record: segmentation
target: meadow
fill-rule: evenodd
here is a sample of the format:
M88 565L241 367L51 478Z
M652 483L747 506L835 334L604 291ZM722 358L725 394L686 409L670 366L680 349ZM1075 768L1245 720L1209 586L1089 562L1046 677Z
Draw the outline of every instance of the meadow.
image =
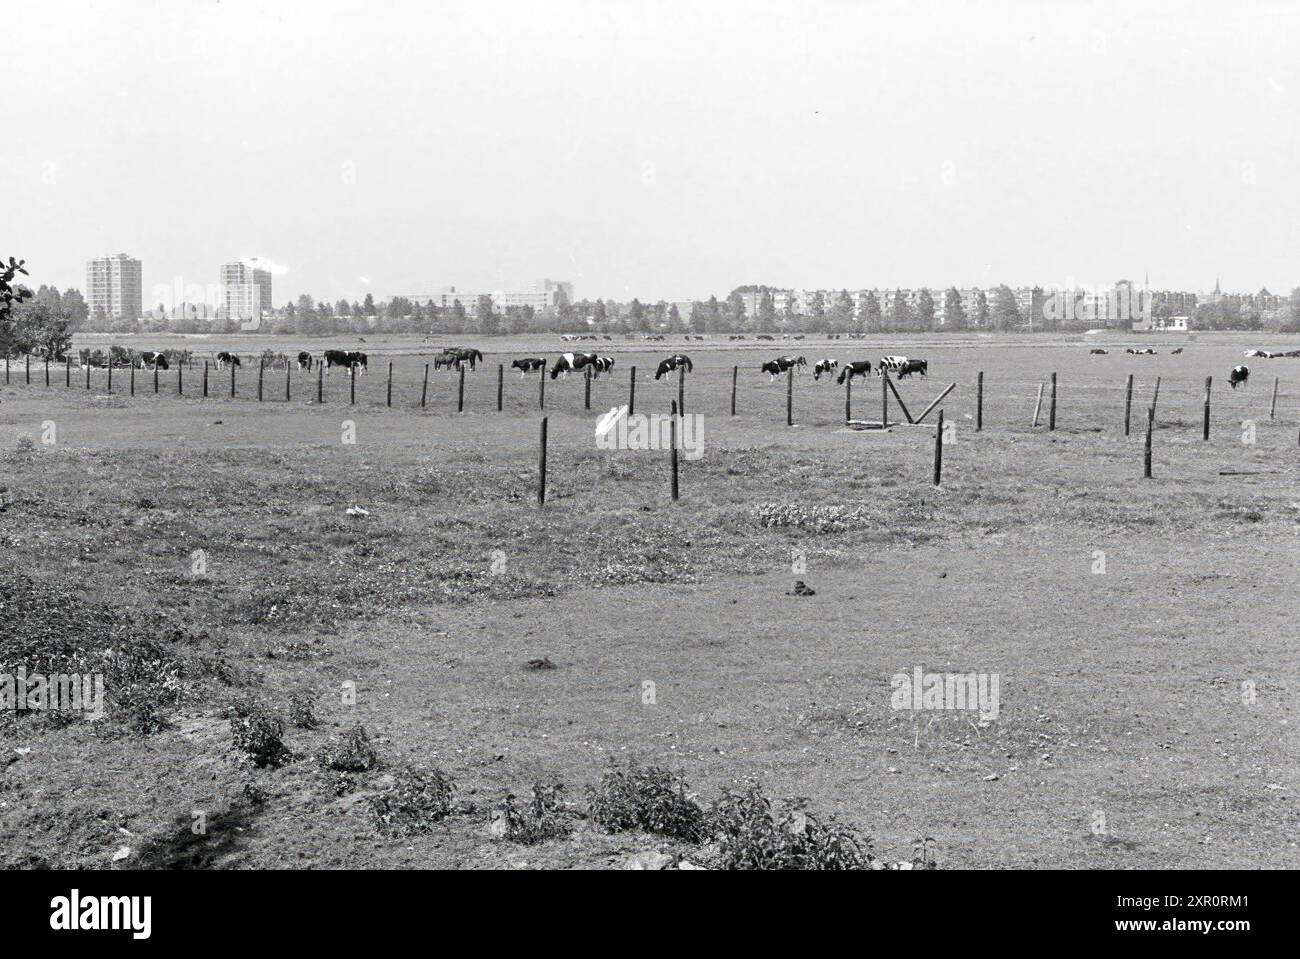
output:
M0 396L0 607L10 659L40 645L156 643L150 664L172 663L154 710L110 688L110 715L93 723L35 714L0 717L7 764L0 773L0 862L7 866L605 867L650 848L708 864L710 853L655 834L604 831L583 817L585 787L632 760L678 772L702 805L744 779L855 826L885 861L911 861L919 840L939 867L1296 867L1296 665L1294 630L1300 441L1300 359L1243 359L1245 348L1293 349L1295 337L1206 333L1195 338L919 336L850 340L561 343L558 336L483 340L185 338L182 348L205 351L365 349L370 367L349 403L349 377L335 370L316 399L316 374L267 374L259 403L256 367L210 375L205 399L200 374L144 371L90 374L11 369ZM949 385L943 485L932 485L933 428L845 431L845 389L803 373L793 379L793 428L786 425L786 384L757 370L779 353L873 360L888 352L929 359L929 375L896 384L913 415ZM629 367L637 366L636 411L667 413L678 379L652 380L659 357L687 352L686 411L702 415L704 456L681 462L681 501L670 501L667 453L597 449L595 418L628 398ZM891 709L891 676L914 670L1000 675L1000 715ZM390 794L406 769L445 771L455 782L456 808L433 829L395 838L375 828L372 799ZM528 846L493 837L491 817L505 797L558 780L578 822L570 834ZM284 729L292 760L258 769L235 739L249 700L285 715L308 702L318 721ZM592 382L589 411L582 376L540 381L509 370L511 359L575 349L615 355L614 372ZM459 373L423 369L448 344L484 350L457 414ZM324 762L359 724L375 744L377 762L343 774ZM1056 430L1031 425L1039 387L1057 373ZM852 385L854 418L879 419L881 381ZM541 416L549 422L547 505L536 506L537 443ZM1159 377L1152 480L1142 479L1145 416ZM182 346L178 337L113 339L138 350ZM1213 376L1210 440L1200 438L1206 376ZM1253 372L1245 388L1227 389L1227 371L1243 361ZM1123 433L1127 375L1134 375L1131 436ZM975 431L975 383L984 373L983 430ZM502 412L496 412L497 364L505 364ZM1158 356L1124 355L1127 346L1155 346ZM790 595L797 577L816 595Z

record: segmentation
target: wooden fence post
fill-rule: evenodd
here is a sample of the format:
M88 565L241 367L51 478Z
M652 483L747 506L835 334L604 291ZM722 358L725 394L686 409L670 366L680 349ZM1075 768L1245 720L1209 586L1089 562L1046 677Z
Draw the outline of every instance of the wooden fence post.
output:
M1051 385L1049 415L1049 431L1054 431L1056 427L1057 395L1057 372L1051 373Z
M937 424L934 454L933 477L933 485L937 486L941 485L943 443L944 419L944 411L940 410Z
M1154 413L1158 399L1160 389L1161 379L1158 375L1154 389L1150 409Z
M319 365L317 368L317 404L323 404L323 370Z
M678 432L679 404L675 401L671 403L670 435L671 489L671 498L673 502L677 502L679 498L679 481Z
M882 403L881 428L884 429L888 427L888 385L887 381L888 373L887 369L881 368L879 371L882 382L881 390L882 394Z
M183 372L185 367L185 363L178 363L177 368L177 384L178 396L183 396ZM87 385L89 389L89 368L87 371Z
M628 416L634 415L635 411L636 373L636 366L632 365L630 371L628 409Z
M155 360L153 372L153 383L155 396L159 391L159 373L157 361Z
M420 405L422 409L426 408L428 379L429 375L429 364L425 363L424 368L421 397Z
M1037 398L1034 413L1032 425L1035 429L1037 427L1041 410L1042 400L1044 389L1044 385L1041 381L1038 388Z
M233 362L230 367L231 374L230 381L230 395L233 399L236 395L236 367Z
M49 373L50 361L48 354L45 358L44 366L45 384L46 388L50 386L50 371Z
M543 417L541 421L538 479L538 506L542 508L545 504L546 484L547 448L547 429L548 417Z
M356 367L355 363L349 363L349 401L350 405L355 405L355 393Z
M921 423L958 384L953 382L933 401L913 420L909 418L909 422ZM899 404L902 405L901 398L899 398ZM906 408L904 407L905 416L906 414Z
M30 386L30 354L25 355L25 384ZM110 370L111 368L111 358L110 360Z
M1279 385L1279 377L1275 376L1270 407L1270 422L1275 421L1275 414Z
M591 367L587 365L584 369L584 409L590 410L591 406Z
M464 392L465 374L464 365L459 366L458 387L458 405L457 409L458 413L463 412L464 402Z
M257 396L258 402L262 402L264 394L264 381L265 359L259 357L259 369L257 391Z
M885 380L897 403L903 413L904 417L909 424L920 421L913 418L907 408L893 380L886 376Z
M107 375L107 393L111 395L112 391L112 381L113 363L111 353L108 360Z
M1144 478L1150 479L1152 476L1152 435L1155 411L1154 406L1148 408L1147 431L1146 429L1144 452Z
M85 371L86 375L85 380L86 389L89 391L91 387L91 368L88 362Z
M65 388L70 388L70 354L65 354Z
M845 420L847 424L852 419L851 402L852 376L845 375Z
M786 410L787 416L787 427L793 426L793 417L792 413L793 403L793 379L794 369L792 366L787 372Z
M547 375L547 363L544 361L540 369L539 386L539 409L544 411L545 389L545 383Z
M134 363L130 366L129 383L129 395L133 397L135 394L135 368ZM48 384L48 367L47 369L47 386Z
M1209 441L1211 406L1211 394L1212 376L1207 376L1206 380L1203 419L1203 441Z
M1124 421L1124 432L1125 436L1130 436L1130 423L1134 375L1131 373L1127 376Z
M288 402L291 400L291 365L286 362L285 374L286 372L285 383L285 401Z
M209 369L208 361L204 360L203 373L202 394L205 399L208 395Z
M981 370L977 375L977 397L976 420L976 431L982 431L983 395L983 390L984 374Z
M678 367L679 378L678 387L678 408L681 412L681 415L685 415L684 389L686 369L684 365Z
M504 370L504 364L498 364L497 389L497 412L503 412L503 407Z
M730 405L730 415L734 417L736 414L736 404L738 373L738 366L733 366L733 373L731 386Z
M387 369L386 402L386 406L391 407L392 385L392 376L393 364L390 360ZM462 378L463 376L463 367L462 369Z

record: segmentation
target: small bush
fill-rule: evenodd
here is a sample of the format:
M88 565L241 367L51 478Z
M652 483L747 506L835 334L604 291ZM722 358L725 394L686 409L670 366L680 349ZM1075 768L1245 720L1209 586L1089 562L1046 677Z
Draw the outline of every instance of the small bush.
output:
M369 798L370 809L376 828L380 833L393 838L405 837L428 831L450 813L454 783L450 776L437 767L427 775L406 766L397 772L394 783L377 795Z
M513 795L508 795L494 812L494 822L501 824L500 837L518 843L530 845L567 835L572 831L571 817L563 798L563 787L559 782L535 782L531 802L519 803Z
M643 767L634 763L625 769L615 768L606 773L598 785L590 790L590 813L593 821L608 832L641 830L697 843L705 839L709 831L708 815L696 802L688 797L684 780L669 771L653 767Z
M327 745L319 757L322 765L326 768L342 772L365 772L375 768L379 763L378 755L363 726L358 724L344 736L340 743Z
M235 714L230 719L235 748L246 754L255 766L275 768L289 761L291 754L283 742L284 724L280 717L268 708L252 702L238 702L232 708Z
M718 868L741 870L850 870L870 868L873 857L866 850L867 843L829 817L824 823L805 811L806 800L788 800L778 814L756 783L747 783L738 788L725 790L712 812L719 843Z
M309 730L317 727L318 721L314 711L314 705L310 697L304 694L295 694L290 697L289 708L289 715L290 721L295 727Z

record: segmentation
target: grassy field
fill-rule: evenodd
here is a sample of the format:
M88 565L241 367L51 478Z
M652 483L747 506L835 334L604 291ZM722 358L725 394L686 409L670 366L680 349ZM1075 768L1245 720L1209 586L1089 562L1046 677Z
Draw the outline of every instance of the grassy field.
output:
M646 848L710 859L662 836L603 832L581 818L570 836L528 847L491 837L492 807L541 779L559 779L577 811L612 761L653 763L680 773L705 805L741 778L855 825L885 860L909 860L921 836L940 867L1297 867L1295 608L1300 360L1243 360L1245 348L1292 349L1294 337L1203 335L1194 341L952 337L830 342L560 344L558 337L484 341L485 364L466 376L465 413L456 414L457 373L431 371L425 409L419 409L424 365L442 344L394 336L332 342L226 338L191 349L365 348L371 365L350 407L347 377L334 372L316 404L314 378L269 374L258 404L255 370L211 376L206 400L196 371L163 373L155 396L151 373L116 371L110 396L104 372L63 374L12 367L0 397L0 606L9 660L41 644L159 644L153 660L177 664L145 732L127 695L95 724L38 715L0 716L7 764L0 773L0 863L50 866L121 867L604 867ZM796 376L793 429L785 426L786 384L758 372L759 362L784 352L858 360L895 352L929 359L930 376L898 384L914 415L953 381L943 412L957 427L945 449L943 487L930 484L934 430L843 431L844 388ZM627 399L629 366L638 366L637 411L666 411L678 383L651 379L656 359L679 350L694 357L686 408L703 416L704 457L682 463L681 502L670 502L666 453L597 450L595 416ZM505 373L503 413L496 413L497 364L571 347L614 354L615 372L594 382L589 413L581 377L547 381L549 503L535 506L539 378ZM367 810L408 767L445 770L456 780L456 811L431 832L396 839L377 832ZM890 676L914 669L1000 675L1001 715L891 709ZM232 743L231 702L254 699L285 713L294 696L314 704L318 728L285 730L295 761L254 769ZM343 781L315 760L359 722L377 742L381 764ZM1030 426L1039 385L1058 373L1057 430ZM1144 412L1160 376L1153 480L1142 480ZM854 417L879 418L880 381L853 386ZM1200 440L1205 376L1214 376L1211 440ZM815 596L790 596L797 550ZM1133 435L1123 435L1124 385L1134 374ZM984 372L984 430L974 432L976 372ZM1227 370L1244 361L1253 371L1247 387L1229 391ZM733 365L740 367L736 417L728 416ZM130 342L136 350L178 345L168 337ZM1125 356L1124 345L1154 345L1156 357ZM206 836L190 831L195 810L207 814ZM393 408L386 406L387 363L393 363Z

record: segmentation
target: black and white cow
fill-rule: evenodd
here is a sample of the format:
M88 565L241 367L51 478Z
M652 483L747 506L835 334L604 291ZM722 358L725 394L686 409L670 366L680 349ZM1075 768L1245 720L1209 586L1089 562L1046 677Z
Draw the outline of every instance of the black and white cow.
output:
M1248 366L1243 365L1238 365L1231 370L1229 376L1229 385L1235 390L1239 384L1244 386L1248 381L1250 373Z
M793 368L797 371L800 368L806 367L806 361L804 357L781 356L774 360L763 363L759 369L763 372L768 372L773 380L779 375Z
M607 355L598 356L594 364L593 374L593 378L597 378L602 373L607 373L611 371L615 363L615 358Z
M1183 352L1184 348L1178 347L1171 351L1171 355L1177 355Z
M1130 348L1125 349L1126 354L1141 355L1156 355L1156 351L1152 348Z
M241 364L238 355L226 351L222 351L217 353L216 357L217 367L219 371L227 368L228 366L233 367L240 367Z
M311 353L306 351L302 351L297 354L297 364L300 371L310 371L314 366L315 360Z
M512 368L519 369L522 379L529 372L541 369L546 363L545 359L540 357L517 358L512 364Z
M819 381L820 377L823 373L830 375L839 365L837 360L827 358L817 362L814 366L814 380Z
M877 376L882 376L887 372L897 373L908 360L907 356L893 355L888 355L881 358L877 365L876 372Z
M154 368L162 370L169 370L169 364L166 356L163 352L147 351L142 351L139 355L139 369L145 369Z
M1090 351L1090 355L1107 355L1107 350L1100 348L1091 348Z
M654 378L656 381L662 378L666 374L679 368L683 368L688 372L692 372L692 363L688 356L681 354L676 354L665 359L659 364Z
M331 369L336 365L347 369L350 365L350 355L347 351L339 350L324 350L321 361L325 367L325 374L328 375Z
M563 353L557 360L550 370L550 378L554 381L562 372L567 378L570 373L595 364L598 358L597 353Z
M358 351L349 351L347 355L349 361L349 365L357 370L357 372L363 375L367 372L368 366L368 358L366 353Z
M897 372L897 379L909 377L914 373L918 373L923 377L927 376L928 366L928 361L923 359L908 359Z
M870 374L872 368L870 361L863 360L846 363L841 369L837 381L838 384L844 384L846 380L851 381L856 376L861 376L865 377Z

